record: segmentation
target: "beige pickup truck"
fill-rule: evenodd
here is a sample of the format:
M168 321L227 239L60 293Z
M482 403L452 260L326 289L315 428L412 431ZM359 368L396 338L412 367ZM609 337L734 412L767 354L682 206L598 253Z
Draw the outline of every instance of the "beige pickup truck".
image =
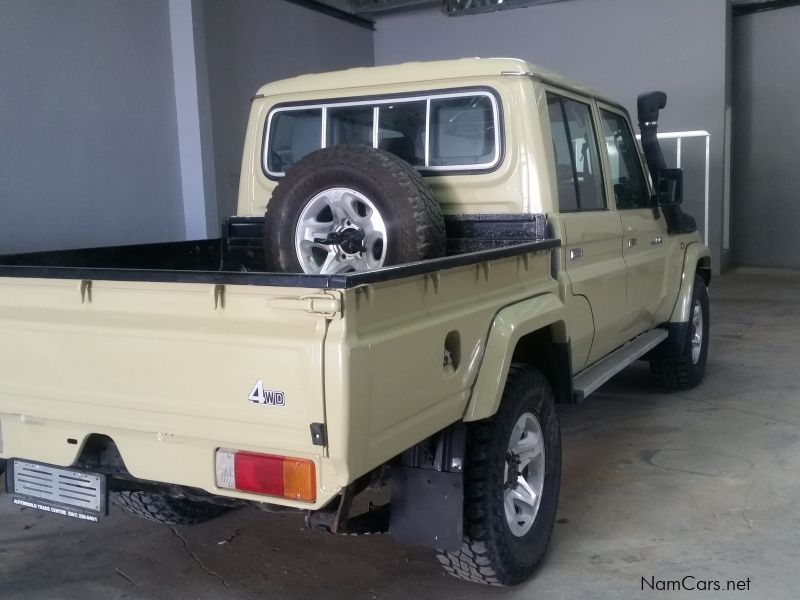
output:
M220 239L0 256L0 450L10 502L96 523L108 512L109 500L136 514L163 523L191 525L244 505L305 511L311 527L336 533L387 531L403 542L431 546L448 573L475 582L512 586L528 577L547 549L558 505L561 450L556 404L579 402L637 358L647 360L658 384L687 389L702 381L708 349L710 259L692 218L681 211L681 171L666 168L656 137L658 112L667 102L661 91L639 97L642 155L624 107L601 94L523 61L507 59L468 59L360 69L300 77L265 85L253 99L242 164L238 215L227 219ZM363 492L386 498L358 512L352 499Z

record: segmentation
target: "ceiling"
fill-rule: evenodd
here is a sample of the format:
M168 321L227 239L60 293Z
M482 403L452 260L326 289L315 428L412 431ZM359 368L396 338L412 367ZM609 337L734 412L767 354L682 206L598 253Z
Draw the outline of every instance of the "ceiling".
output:
M351 14L366 16L374 14L427 6L441 6L445 12L459 12L463 10L469 12L482 12L524 6L554 2L564 1L566 0L316 0L319 2Z
M494 11L503 9L565 1L569 0L311 0L315 3L325 5L348 14L368 17L377 14L427 6L441 6L444 12L452 15ZM800 0L732 0L736 13L753 12L786 6L800 4Z

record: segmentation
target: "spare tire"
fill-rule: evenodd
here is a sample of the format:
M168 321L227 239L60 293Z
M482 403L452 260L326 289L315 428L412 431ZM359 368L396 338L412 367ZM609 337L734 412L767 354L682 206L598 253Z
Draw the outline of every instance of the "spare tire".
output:
M338 145L315 151L294 164L276 187L267 207L264 225L264 242L266 265L270 271L322 274L329 274L371 270L381 267L443 256L445 249L444 223L440 205L417 171L406 162L391 153L367 146Z

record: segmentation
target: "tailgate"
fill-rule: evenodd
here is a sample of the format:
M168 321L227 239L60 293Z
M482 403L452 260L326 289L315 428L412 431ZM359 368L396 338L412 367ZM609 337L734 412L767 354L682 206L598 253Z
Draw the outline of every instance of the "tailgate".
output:
M213 453L215 446L310 457L319 460L323 448L312 443L311 423L325 424L322 356L328 321L339 310L336 293L309 289L229 285L0 278L0 421L3 457L15 456L64 466L74 462L88 434L106 434L114 440L128 469L135 477L203 487L213 492ZM311 311L321 306L334 313L325 315ZM186 458L186 465L158 464Z

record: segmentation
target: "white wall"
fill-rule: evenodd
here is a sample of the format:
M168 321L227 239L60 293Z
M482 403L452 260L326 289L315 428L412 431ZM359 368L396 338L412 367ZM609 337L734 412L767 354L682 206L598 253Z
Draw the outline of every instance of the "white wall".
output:
M234 213L241 156L250 98L262 83L307 72L374 64L372 31L281 0L68 0L0 0L0 253L179 240L217 235L220 219Z
M522 58L587 83L626 104L635 121L637 93L654 89L665 90L669 96L668 107L662 114L660 130L709 130L712 140L710 244L714 257L715 270L719 270L722 247L722 205L724 174L724 117L726 102L728 15L728 0L572 0L538 6L469 16L447 17L437 8L396 13L378 18L375 36L375 58L377 64L471 56L510 56ZM702 185L703 150L686 146L684 164L687 169L687 190L696 192L686 200L686 209L696 217L701 230L703 226Z

